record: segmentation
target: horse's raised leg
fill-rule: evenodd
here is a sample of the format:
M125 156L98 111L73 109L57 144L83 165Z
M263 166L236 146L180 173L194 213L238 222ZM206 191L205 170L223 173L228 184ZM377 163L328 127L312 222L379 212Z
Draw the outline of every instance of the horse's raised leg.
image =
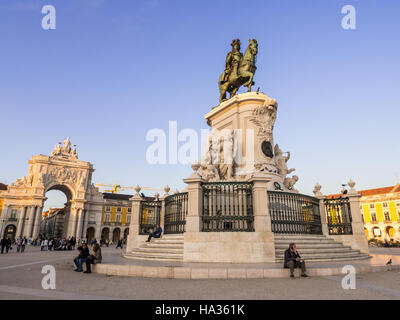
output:
M229 86L225 85L220 85L220 103L226 100L226 96L227 88Z
M235 95L236 95L237 92L239 88L235 88L231 91L230 92L230 98L231 98Z

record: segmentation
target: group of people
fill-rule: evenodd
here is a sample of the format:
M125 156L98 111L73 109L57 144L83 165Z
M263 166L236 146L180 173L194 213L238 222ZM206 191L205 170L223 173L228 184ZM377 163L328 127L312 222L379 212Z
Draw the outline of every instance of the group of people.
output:
M4 254L4 250L6 254L7 254L12 247L11 247L12 243L10 238L6 238L4 237L0 240L1 250L1 254Z
M70 237L68 238L44 238L40 240L41 251L63 250L74 250L77 242L75 238L74 237Z
M82 245L77 248L79 253L74 259L74 263L76 267L77 268L73 271L86 273L91 273L91 264L97 264L102 262L102 257L100 245L96 242L93 243L92 251L94 252L90 253L87 243L83 242ZM86 265L86 270L83 272L83 263L87 264Z

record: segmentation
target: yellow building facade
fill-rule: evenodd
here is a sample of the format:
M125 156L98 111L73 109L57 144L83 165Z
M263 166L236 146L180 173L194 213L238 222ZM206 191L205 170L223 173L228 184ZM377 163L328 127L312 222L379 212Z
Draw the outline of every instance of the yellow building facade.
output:
M129 227L131 216L132 204L129 199L133 196L131 195L119 194L107 193L103 193L104 201L102 212L101 225L101 239L111 241L115 243L122 238L126 240L127 236L129 232ZM88 226L90 227L90 221Z
M368 240L374 239L381 242L400 241L400 184L397 185L389 187L379 188L359 191L362 196L360 199L360 207L364 223L364 227Z

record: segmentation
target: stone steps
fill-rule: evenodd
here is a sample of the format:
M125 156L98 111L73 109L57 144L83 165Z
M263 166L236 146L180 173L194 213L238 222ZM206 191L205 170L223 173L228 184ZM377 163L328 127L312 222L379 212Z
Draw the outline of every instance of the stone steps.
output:
M164 235L160 238L156 239L152 239L151 242L145 242L139 247L124 255L126 258L144 260L169 261L183 261L184 243L184 239L183 235L178 235L174 234L172 235Z
M133 253L129 253L124 255L125 258L141 260L145 260L164 261L177 261L181 262L183 259L183 255L179 256L173 256L169 254L167 255L161 255L145 254Z
M348 256L342 257L338 256L333 259L331 258L308 258L306 259L305 257L306 263L307 261L318 262L331 262L348 261L352 261L359 260L368 259L371 257L367 254L361 254L361 253L357 256ZM276 262L279 263L283 263L285 259L281 258L276 258Z
M291 242L295 243L300 254L306 261L320 262L333 261L357 260L370 258L368 254L362 254L359 250L355 250L348 246L343 245L342 243L331 238L327 238L322 235L304 235L298 234L294 235L280 234L275 234L275 256L276 262L284 262L284 253Z

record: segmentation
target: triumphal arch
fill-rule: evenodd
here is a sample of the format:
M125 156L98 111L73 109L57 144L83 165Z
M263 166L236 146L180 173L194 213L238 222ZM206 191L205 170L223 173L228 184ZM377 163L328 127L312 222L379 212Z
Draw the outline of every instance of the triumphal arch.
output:
M62 237L74 237L78 239L86 237L86 232L89 221L95 229L97 238L100 236L103 196L92 183L93 165L88 162L79 160L76 147L72 145L68 137L64 142L56 145L50 155L41 155L34 156L28 161L29 165L28 175L9 185L7 190L0 191L0 199L3 203L2 213L0 219L0 234L4 234L8 230L14 233L13 236L18 237L23 236L34 239L39 237L43 207L46 200L46 193L51 190L58 190L64 193L67 199L65 206L62 230Z

